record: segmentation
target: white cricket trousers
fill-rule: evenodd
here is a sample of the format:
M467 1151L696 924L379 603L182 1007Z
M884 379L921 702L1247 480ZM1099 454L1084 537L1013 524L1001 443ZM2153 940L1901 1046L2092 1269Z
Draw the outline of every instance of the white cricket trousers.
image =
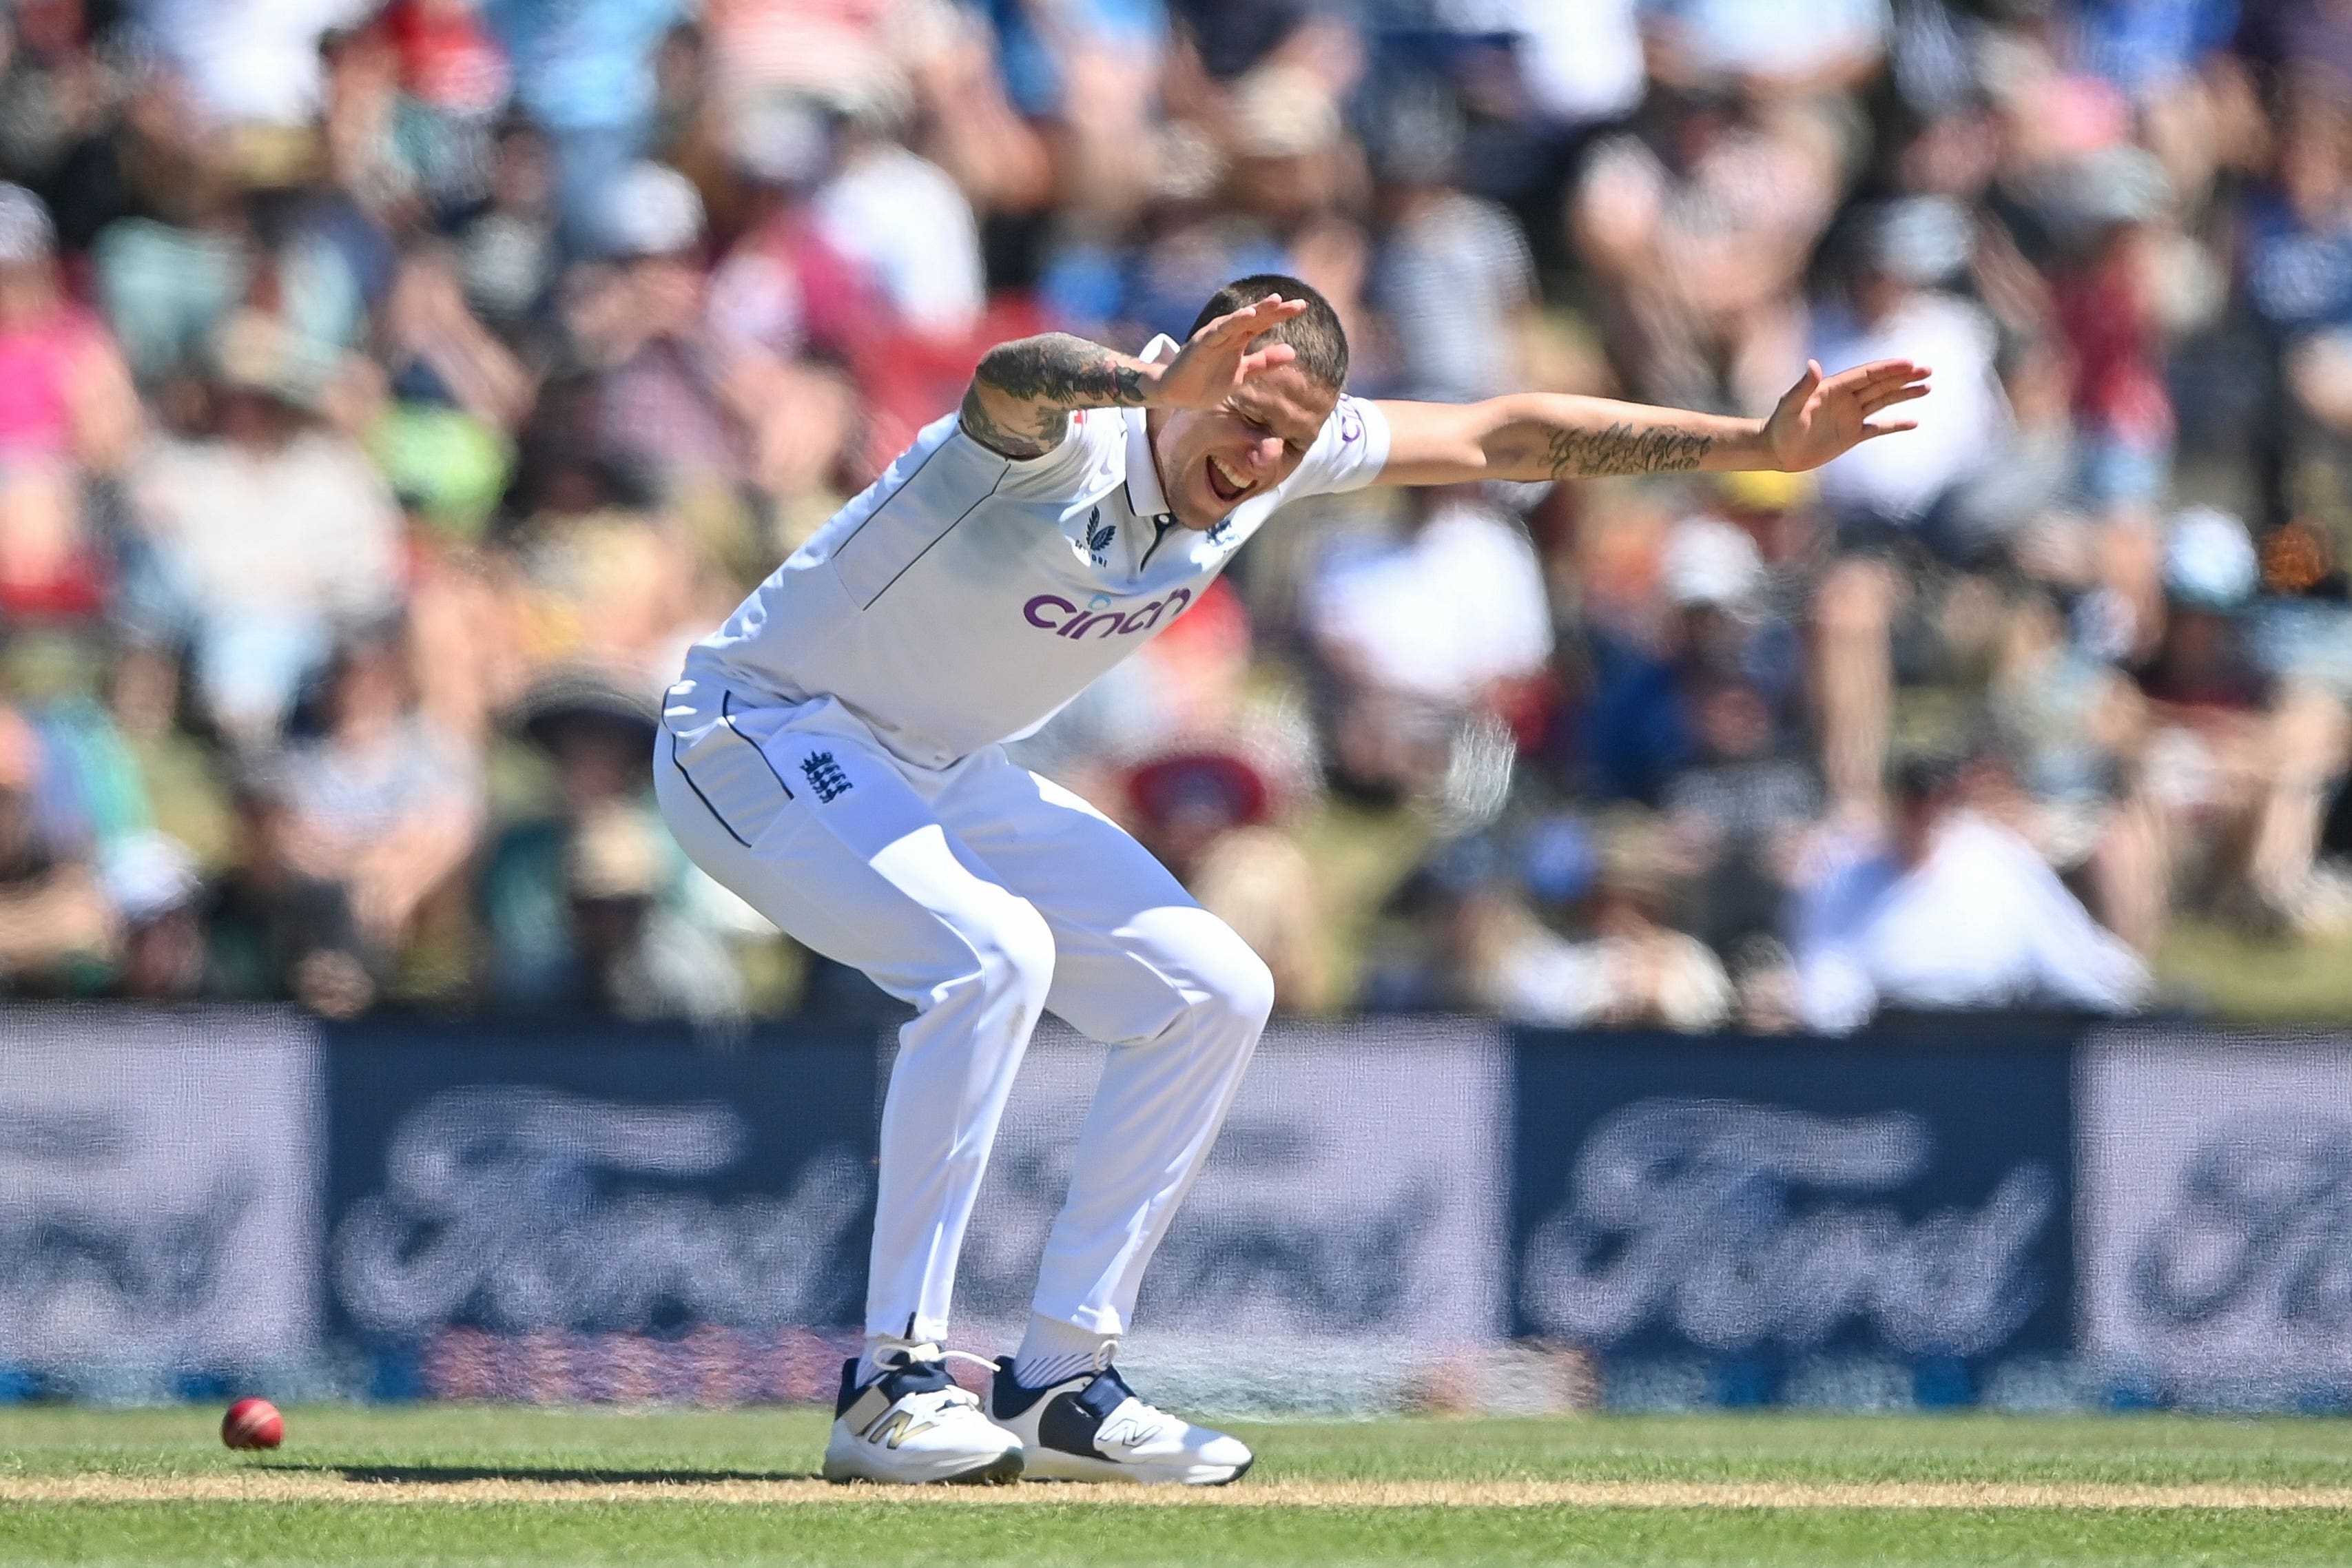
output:
M961 1242L1014 1073L1042 1010L1113 1047L1079 1137L1069 1190L1045 1246L1034 1310L1098 1335L1126 1332L1144 1270L1217 1135L1273 1002L1269 970L1232 930L1199 906L1142 847L1077 796L1013 764L993 745L936 771L898 761L833 699L762 708L704 676L669 689L655 762L659 802L668 825L693 860L805 946L861 971L919 1012L903 1028L881 1115L877 1216L866 1321L867 1334L943 1340Z

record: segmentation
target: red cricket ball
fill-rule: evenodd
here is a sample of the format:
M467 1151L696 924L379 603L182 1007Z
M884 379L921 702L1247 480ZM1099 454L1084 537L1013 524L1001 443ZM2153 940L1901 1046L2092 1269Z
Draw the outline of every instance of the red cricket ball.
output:
M278 1447L284 1436L283 1415L272 1403L258 1397L247 1397L231 1404L221 1423L221 1436L225 1445L233 1449L269 1449Z

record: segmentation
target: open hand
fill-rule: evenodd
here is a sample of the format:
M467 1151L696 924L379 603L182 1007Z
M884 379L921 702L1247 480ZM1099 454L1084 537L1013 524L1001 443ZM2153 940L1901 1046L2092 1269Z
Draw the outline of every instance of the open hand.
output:
M1818 468L1867 439L1916 428L1916 419L1873 420L1873 416L1889 406L1927 395L1929 369L1906 360L1887 360L1851 368L1826 378L1818 361L1809 361L1805 374L1780 400L1764 427L1763 443L1776 468L1794 473Z
M1307 310L1307 303L1270 294L1263 300L1210 321L1200 329L1169 363L1157 383L1151 400L1172 408L1215 409L1247 380L1295 359L1295 350L1286 343L1271 343L1255 353L1246 352L1252 341L1269 328Z

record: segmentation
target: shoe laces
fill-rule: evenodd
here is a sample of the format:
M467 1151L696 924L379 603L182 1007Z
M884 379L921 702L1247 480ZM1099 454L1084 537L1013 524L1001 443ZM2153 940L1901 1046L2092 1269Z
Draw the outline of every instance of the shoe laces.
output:
M877 1353L876 1362L888 1371L894 1358L902 1358L897 1364L909 1366L924 1363L943 1363L957 1359L993 1372L997 1363L983 1356L943 1347L934 1342L896 1340L885 1342ZM951 1383L948 1388L938 1391L942 1403L980 1405L978 1397L960 1384Z

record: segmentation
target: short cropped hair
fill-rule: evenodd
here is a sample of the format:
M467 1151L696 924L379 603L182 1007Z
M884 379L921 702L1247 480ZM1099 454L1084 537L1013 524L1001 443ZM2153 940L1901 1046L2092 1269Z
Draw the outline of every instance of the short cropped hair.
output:
M1295 351L1294 363L1305 375L1336 392L1344 388L1350 359L1343 326L1331 305L1318 291L1297 277L1265 272L1239 279L1220 289L1204 305L1187 337L1214 320L1274 294L1286 300L1305 300L1308 310L1276 324L1253 341L1252 348L1271 342L1288 343Z

